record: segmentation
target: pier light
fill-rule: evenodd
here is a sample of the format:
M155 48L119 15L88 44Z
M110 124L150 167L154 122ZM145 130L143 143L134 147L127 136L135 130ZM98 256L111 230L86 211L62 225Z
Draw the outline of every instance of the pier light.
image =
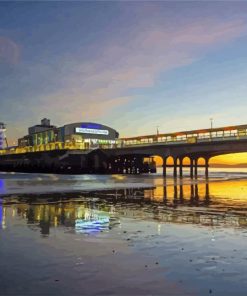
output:
M213 118L210 118L210 121L211 129L213 129Z
M157 136L159 135L159 126L156 126Z

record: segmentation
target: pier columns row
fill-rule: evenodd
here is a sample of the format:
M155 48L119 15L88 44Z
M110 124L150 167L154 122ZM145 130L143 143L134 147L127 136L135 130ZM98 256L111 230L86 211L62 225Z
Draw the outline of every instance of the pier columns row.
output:
M189 164L190 172L190 177L193 178L197 178L198 174L198 162L199 158L204 158L205 162L204 169L205 167L205 177L208 178L209 172L209 158L207 157L200 157L194 158L188 157L190 160L190 166ZM176 178L177 178L178 174L178 167L179 169L179 177L182 178L183 176L183 167L184 169L185 165L183 165L183 159L186 157L174 157L173 172L173 177ZM167 171L167 158L169 157L163 157L163 176L166 177Z
M174 201L178 198L182 201L184 197L184 185L174 185L173 188L173 197ZM190 193L189 191L190 198L191 200L195 199L199 199L199 193L198 184L196 183L190 185ZM206 192L203 194L205 201L207 201L208 202L210 198L209 188L209 184L207 181L204 186L205 186L204 192ZM164 186L163 189L163 194L164 200L166 200L168 196L167 191L167 186Z

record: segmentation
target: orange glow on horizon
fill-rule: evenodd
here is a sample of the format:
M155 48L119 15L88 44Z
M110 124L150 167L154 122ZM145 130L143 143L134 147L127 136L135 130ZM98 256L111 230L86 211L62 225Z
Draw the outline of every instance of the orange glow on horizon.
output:
M247 184L246 180L231 180L233 181L221 182L209 182L209 193L210 199L220 202L222 202L226 205L228 204L230 205L244 203L247 201ZM150 199L157 202L163 202L164 198L164 186L158 185L153 189L146 189L144 197L147 199ZM182 187L183 193L183 198L188 201L191 197L191 184L184 184ZM175 187L172 185L168 185L170 186L166 186L166 196L168 201L173 201L174 197L174 191ZM200 183L197 185L198 191L199 199L204 199L206 194L206 190L205 183ZM179 196L181 187L176 185L178 197ZM238 197L236 198L232 197Z
M247 164L247 153L234 153L236 154L219 155L221 156L214 157L210 160L210 164L216 164L214 163L221 164L237 165L240 164Z
M212 164L232 165L234 165L247 164L247 153L236 153L232 154L222 155L211 158L209 163ZM162 158L158 156L155 156L154 159L157 165L160 166L163 164ZM173 161L171 157L169 157L167 163L170 165L174 164L173 163ZM187 158L184 160L184 164L189 164L189 160ZM204 161L201 159L199 159L199 164L204 164Z

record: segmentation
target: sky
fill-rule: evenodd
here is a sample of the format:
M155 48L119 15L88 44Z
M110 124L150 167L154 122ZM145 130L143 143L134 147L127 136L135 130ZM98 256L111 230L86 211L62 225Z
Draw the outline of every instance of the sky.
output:
M92 1L86 2L27 2L0 2L0 121L7 123L7 136L12 143L25 134L29 126L39 123L42 118L47 117L51 119L52 124L59 126L69 123L87 121L102 123L118 130L121 137L156 133L157 125L160 133L205 128L210 128L210 118L213 118L213 127L229 125L247 124L246 114L247 100L247 2L228 1L156 2L127 1L123 2Z

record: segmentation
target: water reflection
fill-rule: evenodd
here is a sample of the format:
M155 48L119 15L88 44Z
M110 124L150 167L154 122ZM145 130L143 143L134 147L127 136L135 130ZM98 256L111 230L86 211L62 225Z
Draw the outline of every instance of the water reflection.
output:
M62 226L70 229L74 229L76 233L81 233L96 232L110 228L117 224L117 220L111 211L111 207L97 206L97 204L92 204L80 199L76 201L63 200L57 201L55 197L53 201L50 197L48 202L46 198L40 203L27 203L15 204L6 208L13 210L11 211L17 210L17 214L26 220L28 225L31 226L35 225L40 228L41 235L49 235L51 227L60 227Z
M5 184L5 180L4 179L0 179L0 194L5 194L6 193Z
M25 219L28 226L33 229L40 229L41 234L45 236L49 235L51 228L63 227L76 233L88 233L106 231L116 226L120 223L122 217L126 217L138 219L153 219L161 222L178 223L187 223L216 226L231 227L247 227L247 208L245 204L247 197L246 191L247 186L237 181L226 182L228 183L208 183L190 184L170 186L160 186L142 189L144 188L119 189L91 192L81 194L77 193L69 194L62 197L58 194L54 194L29 196L21 196L13 198L4 198L0 204L0 224L3 228L8 227L8 223L16 216ZM235 196L237 184L241 193Z
M98 232L100 231L109 229L110 219L109 213L102 211L98 211L90 209L91 210L87 209L85 212L84 217L83 219L76 219L75 222L75 231L78 233L83 233L87 232L89 233L94 232Z
M183 184L171 186L159 186L150 189L144 190L144 197L153 201L166 203L173 200L174 205L181 204L183 204L186 200L190 200L190 201L192 205L196 205L198 203L199 199L203 199L204 204L208 204L210 200L209 187L209 183L196 184L184 185Z
M3 221L3 207L1 203L0 204L0 227L2 225ZM1 201L0 200L0 202L1 202Z

